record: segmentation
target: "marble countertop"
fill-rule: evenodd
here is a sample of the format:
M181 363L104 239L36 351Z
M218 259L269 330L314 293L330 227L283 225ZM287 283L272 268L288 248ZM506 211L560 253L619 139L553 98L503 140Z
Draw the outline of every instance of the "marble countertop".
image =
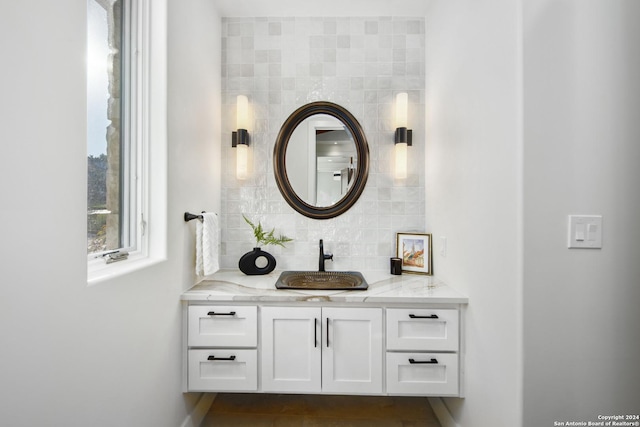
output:
M282 271L276 270L266 275L248 276L235 269L220 271L204 279L182 294L181 299L185 301L211 301L222 302L226 301L249 302L293 302L298 301L364 303L423 303L464 304L468 303L468 298L432 276L405 274L397 276L382 272L362 272L370 287L364 291L327 290L284 290L275 288L275 284Z

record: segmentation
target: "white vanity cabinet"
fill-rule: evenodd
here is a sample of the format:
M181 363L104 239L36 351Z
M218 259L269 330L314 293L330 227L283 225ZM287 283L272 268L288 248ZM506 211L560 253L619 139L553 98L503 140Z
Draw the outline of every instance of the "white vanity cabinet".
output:
M383 339L382 308L337 307L261 307L261 368L262 390L268 392L289 392L364 394L382 394L383 362Z
M274 285L278 274L255 277L242 275L236 271L223 271L183 293L183 391L325 394L391 395L406 396L463 396L464 360L464 312L468 299L432 277L413 275L394 276L370 273L367 278L370 287L365 291L327 291L277 290Z

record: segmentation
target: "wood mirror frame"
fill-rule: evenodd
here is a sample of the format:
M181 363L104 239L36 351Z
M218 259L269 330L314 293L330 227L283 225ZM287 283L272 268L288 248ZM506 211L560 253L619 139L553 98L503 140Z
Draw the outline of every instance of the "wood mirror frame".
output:
M282 126L276 140L274 151L274 173L277 185L282 195L289 205L298 212L310 218L319 219L327 219L336 217L344 213L358 200L364 189L368 177L369 163L369 149L365 134L359 123L351 113L341 106L327 101L318 101L301 106L289 116ZM286 152L290 138L294 131L301 122L310 117L319 114L324 114L334 117L342 122L351 134L354 140L357 154L356 175L353 183L343 197L336 203L330 206L322 207L311 205L302 200L295 192L288 178L286 166Z

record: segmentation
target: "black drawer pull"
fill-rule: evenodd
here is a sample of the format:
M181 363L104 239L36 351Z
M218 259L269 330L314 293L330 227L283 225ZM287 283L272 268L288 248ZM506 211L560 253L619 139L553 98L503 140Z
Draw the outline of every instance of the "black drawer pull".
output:
M229 356L231 357L225 358L217 357L213 355L210 355L207 360L212 361L212 360L221 361L225 360L226 361L232 361L236 359L236 357L235 355Z
M317 329L318 319L316 318L314 318L314 348L317 348L318 341L317 340Z
M420 316L412 314L409 314L409 317L413 319L438 319L439 317L435 314L434 314L427 316Z
M219 312L217 313L213 311L211 311L207 313L207 315L212 316L235 316L237 312L233 311L226 313L221 313Z
M409 359L408 359L410 364L438 364L438 363L437 359L433 358L428 361L417 361L411 358Z
M329 347L329 318L327 318L326 321L327 325L326 330L326 345L328 349Z

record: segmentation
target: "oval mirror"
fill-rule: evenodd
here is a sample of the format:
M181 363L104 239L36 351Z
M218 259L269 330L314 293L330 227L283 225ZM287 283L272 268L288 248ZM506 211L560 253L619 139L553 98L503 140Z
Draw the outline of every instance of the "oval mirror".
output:
M369 150L365 135L360 125L353 115L339 105L324 101L319 101L302 106L291 114L283 125L277 137L274 152L274 171L276 182L281 193L289 205L305 216L317 219L326 219L335 217L347 211L358 199L364 189L368 177L369 159Z

